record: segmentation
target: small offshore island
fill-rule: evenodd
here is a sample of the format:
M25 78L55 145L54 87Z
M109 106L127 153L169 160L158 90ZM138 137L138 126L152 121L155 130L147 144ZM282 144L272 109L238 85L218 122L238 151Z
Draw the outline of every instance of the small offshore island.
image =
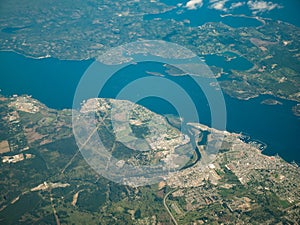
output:
M297 104L297 105L293 107L293 111L294 115L299 116L300 116L300 104Z
M274 99L266 99L262 101L261 104L272 105L282 105L283 103Z
M180 156L178 149L187 148L193 150L190 145L193 140L201 154L201 158L189 166L177 171L164 174L159 183L135 188L129 183L125 186L110 181L96 173L87 163L81 155L72 133L71 110L52 110L30 96L1 97L0 101L1 113L1 159L21 154L27 156L13 162L3 160L0 164L2 198L0 202L0 220L8 224L20 222L27 224L38 223L76 224L83 222L91 224L108 224L124 222L128 224L172 224L188 224L192 222L205 223L223 223L229 220L236 224L272 224L284 221L285 223L292 224L299 222L300 204L300 188L298 180L300 173L300 168L295 164L288 163L279 157L263 155L256 144L243 142L239 134L216 130L200 124L188 123L191 133L189 137L183 134L163 117L141 106L130 102L110 99L91 99L85 102L78 116L85 116L96 113L97 134L105 138L105 145L118 160L118 166L123 166L125 161L131 165L165 163L174 168L179 164L189 164L189 159ZM223 134L222 146L217 154L206 154L206 147L213 144ZM142 137L149 142L140 144L140 148L148 148L149 151L138 151L130 147L134 137ZM130 127L124 127L121 122L127 119L122 113L126 107L133 109L130 119ZM111 110L111 106L115 107L114 122L118 121L117 132L111 130L112 120L105 115ZM145 177L135 177L136 181L145 182ZM29 207L26 203L29 197L32 203ZM176 119L169 119L176 123ZM18 214L13 213L18 209Z

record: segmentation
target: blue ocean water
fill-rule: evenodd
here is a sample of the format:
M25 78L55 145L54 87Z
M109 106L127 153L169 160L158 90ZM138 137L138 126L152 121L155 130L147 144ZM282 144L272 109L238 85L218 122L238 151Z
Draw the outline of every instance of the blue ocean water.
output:
M235 53L229 52L225 52L222 56L214 55L207 55L204 57L206 64L208 64L210 66L216 66L222 68L226 72L230 72L230 70L238 70L242 71L244 70L248 70L253 67L253 64L246 59L242 57L237 56ZM228 61L224 55L226 55L229 57L235 57L229 60Z
M71 108L72 104L71 100L76 89L79 80L84 72L92 62L92 60L78 62L74 61L60 60L52 58L38 59L28 58L13 52L0 52L0 69L1 73L0 84L1 93L5 95L18 94L26 94L31 95L47 105L56 109Z
M174 9L174 10L159 14L149 15L147 15L143 18L147 20L151 18L151 20L156 18L167 19L173 19L179 21L189 20L191 26L200 26L206 23L207 22L218 22L223 21L221 22L225 24L235 28L240 27L256 27L262 25L262 23L258 20L253 18L241 17L230 17L232 16L225 17L221 17L221 15L219 11L218 11L203 7L199 9L195 10L182 10Z
M0 52L0 84L1 94L7 95L18 94L29 94L44 103L48 106L57 109L68 108L72 107L74 92L79 81L84 72L93 61L70 61L58 60L53 58L39 59L27 58L13 52ZM291 101L280 100L284 105L269 106L261 104L262 101L271 97L269 96L263 96L246 101L237 100L225 95L225 99L227 111L227 130L233 132L242 132L248 134L254 139L260 140L269 146L263 153L273 155L277 153L287 161L294 161L300 164L300 147L299 143L300 125L300 119L293 115L291 109L296 103ZM156 63L146 63L129 66L116 73L107 83L100 94L100 97L115 97L122 88L135 79L151 75L147 74L146 71L154 71L164 74L163 65ZM211 124L210 110L206 99L201 89L186 76L176 77L166 76L166 77L182 86L194 101L200 116L200 122L207 125ZM152 97L141 100L139 103L160 114L177 114L176 109L171 105L162 99ZM184 118L186 121L190 118Z

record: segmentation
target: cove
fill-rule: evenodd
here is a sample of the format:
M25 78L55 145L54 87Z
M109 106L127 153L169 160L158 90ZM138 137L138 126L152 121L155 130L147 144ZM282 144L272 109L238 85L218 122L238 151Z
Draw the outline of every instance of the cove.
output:
M52 58L38 59L28 58L22 55L12 52L0 52L0 69L1 71L0 82L1 95L26 94L31 95L49 107L57 109L72 108L73 96L79 80L93 60L81 61L74 61L60 60ZM227 110L227 131L239 133L242 132L248 135L253 139L259 140L267 144L267 148L264 153L270 155L278 154L286 160L290 162L294 161L299 164L300 162L300 147L299 143L300 123L300 119L292 114L291 109L295 102L278 99L284 104L275 106L261 104L262 100L274 97L270 96L263 96L245 101L235 99L225 94L224 96ZM147 76L154 76L148 74L147 71L154 71L159 73L183 87L193 100L200 116L200 122L206 125L211 125L211 116L207 101L203 92L192 81L188 76L180 76L176 77L166 74L164 65L158 63L148 62L135 65L131 65L117 72L104 87L99 97L115 97L121 89L129 83L136 79ZM176 109L170 104L162 99L155 98L151 98L142 99L139 103L153 111L160 114L177 114ZM190 118L184 118L187 122Z

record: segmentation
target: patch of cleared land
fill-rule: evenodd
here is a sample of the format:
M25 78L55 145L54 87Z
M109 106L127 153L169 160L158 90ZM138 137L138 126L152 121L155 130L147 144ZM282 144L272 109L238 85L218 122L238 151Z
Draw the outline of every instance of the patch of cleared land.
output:
M10 151L9 144L7 140L3 141L1 141L0 144L0 154L2 154Z

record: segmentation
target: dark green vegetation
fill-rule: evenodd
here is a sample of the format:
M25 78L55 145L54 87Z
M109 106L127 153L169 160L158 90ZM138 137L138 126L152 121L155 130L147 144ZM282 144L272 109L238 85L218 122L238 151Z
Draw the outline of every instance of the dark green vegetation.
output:
M36 156L14 163L0 163L0 173L1 177L0 186L0 224L55 224L54 208L61 224L127 224L138 223L142 221L159 221L166 224L170 220L162 204L163 191L158 192L157 185L140 188L133 188L116 184L101 177L90 168L80 154L76 155L78 148L70 132L67 115L71 115L66 111L53 111L39 104L40 110L35 114L16 110L7 105L15 100L3 98L0 102L2 117L1 123L3 135L1 135L1 140L7 140L8 136L4 135L11 129L11 123L4 118L12 112L18 113L17 123L21 130L13 130L14 135L10 135L9 143L26 143L30 129L31 138L36 137L29 145L29 149L22 151L19 147L4 155L14 155L19 153L30 154ZM66 187L47 189L33 192L31 189L45 182L71 184ZM131 150L115 141L113 153L116 157L124 158ZM52 129L47 138L43 136L44 130ZM113 133L104 133L109 136L113 137ZM40 115L44 115L37 120L35 118ZM72 163L67 167L66 166L71 159ZM77 201L73 198L77 192ZM42 140L48 140L45 144ZM72 160L73 155L77 156ZM60 121L59 126L56 121ZM63 132L58 132L65 128Z
M192 50L199 56L214 55L223 56L228 62L237 57L247 60L254 66L247 71L230 69L228 76L220 82L224 91L235 98L248 99L267 93L281 98L294 100L299 102L299 48L300 32L299 28L288 23L261 18L259 19L262 25L258 27L231 27L222 23L208 22L198 27L194 27L187 23L170 19L155 19L155 15L176 9L181 14L183 9L175 6L170 6L158 1L129 1L119 2L104 0L100 1L92 0L87 2L67 0L60 4L50 1L26 1L23 5L11 0L9 4L3 4L0 15L0 19L5 22L0 24L1 35L0 40L1 50L12 50L35 57L51 56L61 59L79 59L96 58L110 48L142 39L156 40L162 40L176 43ZM218 77L223 76L223 69L211 64L214 73ZM170 75L184 75L179 71L173 68L169 68ZM144 19L148 15L154 15L151 19Z
M4 22L0 25L2 29L0 41L2 49L12 49L19 52L36 57L50 55L57 58L75 59L82 59L95 57L111 47L121 44L141 39L160 39L178 43L191 49L201 57L209 55L227 59L225 63L235 61L231 58L242 58L249 61L254 67L246 71L236 69L225 75L220 71L224 70L213 65L211 67L214 73L221 75L221 85L225 91L236 98L246 99L264 93L268 93L282 97L297 100L299 85L298 79L299 63L298 42L299 32L298 28L286 23L269 20L262 21L262 27L243 27L235 28L219 23L207 23L199 27L190 27L189 21L181 22L170 19L144 19L147 15L161 13L173 9L157 1L150 4L148 1L133 2L129 1L120 3L105 1L91 1L87 2L75 1L69 1L59 4L47 1L26 1L21 5L14 1L9 4L3 4L0 15ZM51 133L56 128L47 126L39 129L39 134ZM167 68L172 75L183 75L174 68ZM41 115L36 113L35 120L41 120ZM70 4L75 8L64 7ZM62 133L66 130L61 128ZM98 20L102 17L106 19Z
M145 138L148 134L149 136L150 132L147 126L140 126L132 125L130 126L132 131L135 136L135 137L140 138Z
M299 171L289 164L278 161L277 170L271 169L256 169L247 171L249 179L246 184L242 184L237 176L226 164L230 164L234 169L234 163L246 157L245 153L228 150L235 139L224 141L219 156L220 167L215 168L214 179L205 179L200 186L196 185L192 187L172 187L168 183L162 182L158 185L147 186L135 188L114 183L104 178L94 171L86 162L80 153L71 131L70 120L71 113L67 110L55 111L26 96L12 98L1 98L0 104L1 112L2 141L9 141L10 152L1 154L2 158L19 154L25 155L23 159L13 163L0 162L0 195L0 222L4 224L141 224L172 224L172 220L164 204L164 200L171 213L179 224L190 224L196 221L214 224L231 222L235 224L242 222L250 224L273 224L279 222L291 223L299 220L296 215L300 211L297 199L299 192L299 186L289 177L297 177ZM99 115L98 120L103 122L96 128L107 149L111 149L112 154L115 158L125 160L133 158L146 162L148 158L140 158L137 153L117 140L115 133L111 131L112 123L105 114ZM147 126L131 125L132 132L143 137L150 134ZM198 141L199 145L205 145L209 138L211 131L201 131ZM186 176L186 182L200 181L198 176L204 175L196 169L197 173ZM192 166L183 169L178 172L178 177L197 166L191 157ZM288 190L293 190L293 202L288 202ZM136 119L139 111L135 111L136 115L130 119ZM144 110L143 118L147 120L147 115ZM102 100L102 104L111 102ZM178 152L187 150L178 148ZM178 126L179 121L173 120Z
M116 158L117 159L122 160L120 159L126 160L136 156L140 153L139 152L131 149L127 147L123 144L119 142L115 142L115 145L112 154L112 156Z

